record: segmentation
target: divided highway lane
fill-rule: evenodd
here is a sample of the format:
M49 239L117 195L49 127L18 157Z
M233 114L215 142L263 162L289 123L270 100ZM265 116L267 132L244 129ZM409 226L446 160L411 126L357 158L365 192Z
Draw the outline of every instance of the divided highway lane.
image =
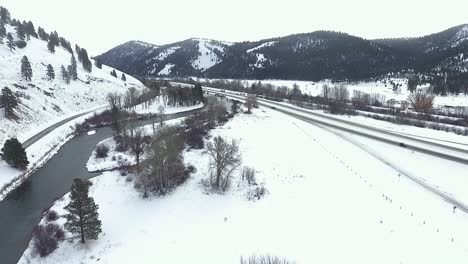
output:
M352 133L390 144L402 147L441 158L468 165L468 150L450 145L435 142L401 134L394 133L384 130L360 124L330 116L313 112L295 107L276 102L258 98L259 104L268 107L273 108L288 115L299 118L305 118L318 124L340 130ZM245 100L246 96L231 93L223 92L217 89L203 87L206 91L223 95L240 100Z
M374 157L388 166L394 169L404 176L417 184L424 189L434 194L453 206L454 206L468 214L468 205L465 204L422 180L414 175L403 169L395 163L390 161L362 144L341 133L343 131L393 145L400 146L401 142L394 141L367 133L363 133L359 129L355 130L306 116L295 112L296 108L290 106L291 110L285 110L283 104L260 99L259 104L270 108L274 107L274 110L278 111L295 118L317 126L328 131L353 144ZM455 157L447 154L435 152L428 149L413 146L406 143L406 147L423 153L453 161L468 164L468 160L465 158ZM229 97L241 100L246 100L245 96L236 95L219 91L219 90L209 88L204 90L214 93L225 95ZM434 145L440 148L446 146L436 143L423 141L429 145ZM415 139L408 136L407 141ZM340 118L336 121L342 121ZM307 114L311 112L305 111ZM452 149L450 146L446 148ZM461 150L461 152L465 152L465 150ZM378 128L376 132L380 131Z

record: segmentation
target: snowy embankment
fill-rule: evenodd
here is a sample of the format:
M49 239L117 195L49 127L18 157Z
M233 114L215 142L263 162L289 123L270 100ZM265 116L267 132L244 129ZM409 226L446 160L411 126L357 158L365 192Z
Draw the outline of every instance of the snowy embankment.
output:
M96 154L96 148L90 157L87 162L86 167L89 172L103 171L110 170L124 166L131 166L136 165L136 161L134 155L131 154L129 150L124 152L120 152L116 150L117 144L114 138L108 138L98 143L97 146L105 145L109 148L109 152L106 157L102 158L98 158ZM179 119L168 120L163 123L166 125L178 125L182 123L185 118L177 118ZM151 135L154 131L152 125L148 125L143 127L146 135ZM141 159L142 162L144 160L148 157L144 155ZM156 131L159 127L159 123L155 124Z
M85 121L85 119L91 117L96 112L93 112L74 119L60 126L37 141L27 148L26 149L27 156L30 163L26 171L22 171L12 168L3 161L0 161L0 202L6 197L9 192L13 190L31 175L36 170L39 168L55 155L60 148L73 137L74 125Z
M205 105L202 103L196 104L192 106L167 106L163 100L162 96L158 96L156 100L152 102L147 106L146 103L140 104L136 106L136 107L131 110L133 110L138 114L144 115L149 114L159 114L159 108L160 106L164 107L164 114L171 114L189 111L201 108Z
M207 193L199 182L208 177L209 158L200 149L184 153L185 162L195 166L197 171L188 181L166 197L143 199L130 182L116 172L107 172L93 179L91 194L98 205L103 231L98 240L86 244L63 242L56 251L44 259L34 256L30 246L24 253L19 263L64 263L77 264L85 262L113 263L227 263L238 264L241 256L266 253L285 257L301 263L465 263L468 258L468 216L461 212L452 213L452 208L438 198L416 186L413 182L397 177L397 172L350 143L325 130L269 109L257 110L251 115L239 115L221 127L210 132L211 137L217 135L238 140L244 166L255 167L257 182L268 189L269 194L255 202L247 199L249 187L239 183L239 172L235 173L231 189L223 195ZM68 195L51 208L63 215L63 206L68 203Z
M19 101L18 106L14 111L16 118L5 118L3 108L0 109L0 149L8 138L16 137L23 142L45 129L69 117L95 109L100 108L106 104L106 97L109 92L125 93L129 87L143 88L143 84L136 79L130 76L124 81L109 74L112 68L103 65L102 69L93 66L91 74L84 70L82 64L78 61L78 80L66 84L62 77L60 69L63 64L66 68L70 63L72 54L61 47L56 47L54 54L47 49L47 42L32 37L25 48L17 48L11 52L5 43L0 45L0 88L7 87L15 94ZM61 145L65 143L71 131L70 126L79 120L75 120L61 127L26 150L30 163L26 175L46 161ZM0 200L4 198L6 192L1 190L14 179L25 173L11 168L0 159ZM21 60L23 56L27 56L31 64L33 75L31 81L24 81L21 76ZM46 76L46 69L48 64L52 65L55 71L55 80L48 80ZM7 32L11 33L16 38L15 28L6 25ZM117 71L119 78L122 72ZM20 182L16 182L13 186Z

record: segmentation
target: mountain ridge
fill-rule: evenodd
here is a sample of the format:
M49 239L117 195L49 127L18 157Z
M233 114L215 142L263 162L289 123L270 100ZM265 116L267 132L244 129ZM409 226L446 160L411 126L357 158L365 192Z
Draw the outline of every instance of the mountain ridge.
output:
M324 79L347 80L356 80L376 77L393 72L417 72L430 73L449 72L464 73L468 71L467 63L468 53L468 24L462 24L443 31L415 38L367 39L342 32L319 30L314 32L293 34L282 37L269 38L256 41L228 42L203 38L192 38L177 42L145 48L136 41L127 42L98 56L107 65L140 77L183 77L190 76L216 78L285 79L309 80L316 81Z

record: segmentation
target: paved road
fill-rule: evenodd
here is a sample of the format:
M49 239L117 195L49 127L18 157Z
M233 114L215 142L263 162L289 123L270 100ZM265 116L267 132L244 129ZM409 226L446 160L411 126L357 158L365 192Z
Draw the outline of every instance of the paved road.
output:
M278 111L311 124L315 125L332 133L355 145L376 158L388 166L394 169L404 176L416 183L421 187L443 199L443 200L465 212L468 213L468 205L465 204L428 184L419 178L404 170L396 164L386 159L374 151L362 144L336 131L342 131L373 139L385 143L397 146L400 146L400 142L394 142L394 141L379 137L375 137L371 135L350 129L317 120L313 118L305 116L279 108L276 108L272 110ZM408 148L441 158L447 159L453 161L467 164L465 160L461 160L457 157L452 157L449 155L438 153L425 149L417 147L411 147L411 145L407 144ZM246 96L233 95L229 93L225 93L209 89L210 92L226 95L238 99L245 100ZM284 105L269 101L266 101L270 104L263 104L260 99L258 104L271 108L270 103L283 107ZM429 145L433 144L439 146L440 144L428 142ZM296 110L296 107L291 109ZM407 139L413 139L412 137Z
M33 173L19 188L9 194L0 204L0 264L14 264L18 261L30 240L32 230L37 224L41 218L43 210L51 206L56 199L63 196L68 191L74 178L89 178L100 175L100 173L89 173L86 169L85 165L95 146L99 142L114 135L112 131L109 127L95 129L97 133L89 136L85 134L75 137L61 147L57 154L52 157L46 164ZM172 114L166 115L164 119L168 120L187 116L199 111L203 111L203 108L183 113ZM152 124L152 120L144 120L142 121L136 121L138 125Z
M319 114L295 107L289 106L272 101L258 98L259 105L271 108L273 105L275 110L295 117L304 117L296 112L300 112L308 115L306 118L311 121L329 127L352 133L389 144L404 147L419 152L452 161L468 165L468 152L466 149L449 146L439 143L392 132L368 126L326 115ZM213 90L212 88L205 88L206 91L224 95L241 100L245 100L246 96ZM398 141L394 139L398 137Z
M23 142L23 147L26 148L30 146L52 131L57 128L64 124L65 124L77 118L96 111L107 108L104 106L100 108L99 108L89 111L72 116L54 124L43 130L38 133L27 140Z

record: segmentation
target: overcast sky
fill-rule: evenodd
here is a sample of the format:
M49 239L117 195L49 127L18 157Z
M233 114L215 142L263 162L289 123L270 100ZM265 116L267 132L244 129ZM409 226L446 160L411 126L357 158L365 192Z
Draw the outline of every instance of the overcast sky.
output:
M7 7L15 18L31 20L35 25L44 27L47 31L54 30L74 43L78 43L93 55L97 55L117 45L130 40L140 40L156 44L165 44L193 37L201 37L229 41L257 40L265 38L322 30L331 30L340 31L367 38L402 37L419 36L440 31L456 25L468 23L468 0L451 0L437 1L409 0L390 0L386 1L370 0L346 1L330 0L316 1L308 0L165 0L49 0L0 0L0 5Z

